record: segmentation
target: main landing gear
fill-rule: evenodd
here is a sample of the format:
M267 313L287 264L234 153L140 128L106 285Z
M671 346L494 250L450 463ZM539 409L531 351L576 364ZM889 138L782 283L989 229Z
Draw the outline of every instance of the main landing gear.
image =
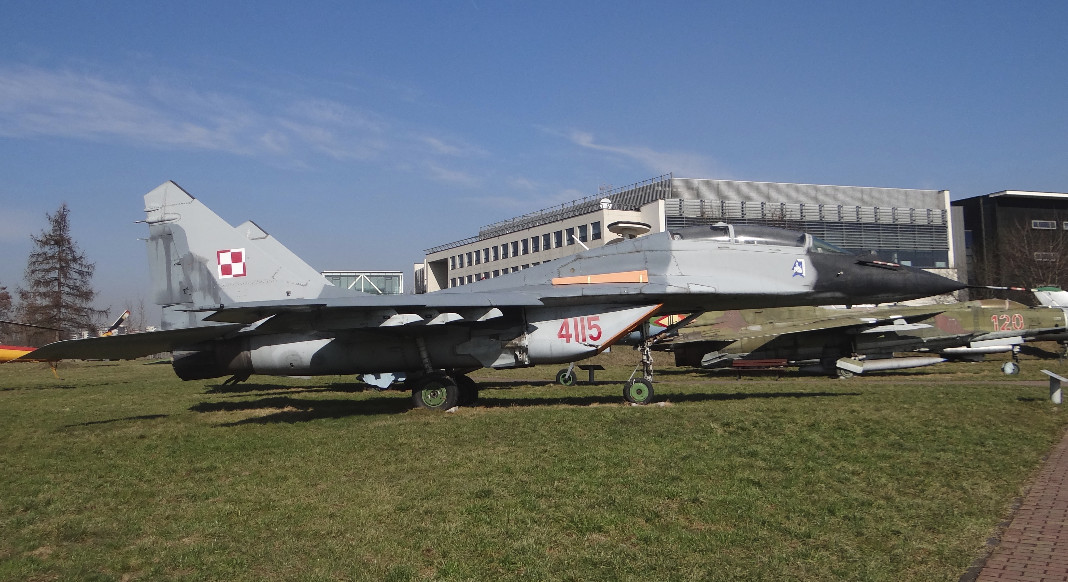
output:
M423 337L417 337L416 341L425 371L418 375L408 378L404 384L411 386L413 401L416 407L440 410L448 410L460 405L468 405L474 403L478 397L478 385L461 370L454 370L450 373L443 370L434 369Z
M412 398L416 407L440 410L448 410L456 406L469 405L475 402L478 397L478 384L465 374L449 375L443 372L436 372L408 380L412 385Z

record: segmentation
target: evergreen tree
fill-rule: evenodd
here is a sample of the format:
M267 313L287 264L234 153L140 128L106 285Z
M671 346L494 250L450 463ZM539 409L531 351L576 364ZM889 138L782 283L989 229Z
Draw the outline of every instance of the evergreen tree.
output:
M21 322L31 325L60 330L65 337L95 328L94 320L103 314L103 310L95 310L91 305L96 293L90 284L95 267L79 249L71 237L69 222L69 209L64 202L54 214L46 214L50 226L38 236L31 236L34 246L29 257L25 274L27 288L18 290L20 303L19 310Z

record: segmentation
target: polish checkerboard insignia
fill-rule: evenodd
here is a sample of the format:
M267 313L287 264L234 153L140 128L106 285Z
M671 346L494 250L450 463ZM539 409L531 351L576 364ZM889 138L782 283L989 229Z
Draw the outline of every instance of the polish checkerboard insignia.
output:
M221 250L217 251L218 268L219 278L227 278L242 277L246 276L246 261L245 249L235 249Z

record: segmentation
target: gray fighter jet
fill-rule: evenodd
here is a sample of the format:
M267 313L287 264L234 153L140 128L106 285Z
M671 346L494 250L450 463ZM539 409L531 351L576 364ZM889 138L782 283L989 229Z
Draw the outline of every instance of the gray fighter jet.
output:
M918 269L860 258L803 233L768 227L723 224L686 228L617 242L504 276L430 294L394 296L371 295L334 287L316 271L251 221L234 228L171 181L145 194L148 253L156 303L164 307L164 331L59 342L39 348L32 356L39 360L86 358L126 359L171 350L175 374L186 380L232 376L227 382L241 381L254 374L299 376L404 372L416 406L443 409L474 401L478 387L466 374L481 367L506 368L574 362L594 355L655 314L779 306L889 302L945 293L964 287L957 282ZM633 403L646 404L653 398L651 351L646 343L641 349L644 373L624 384L624 397Z

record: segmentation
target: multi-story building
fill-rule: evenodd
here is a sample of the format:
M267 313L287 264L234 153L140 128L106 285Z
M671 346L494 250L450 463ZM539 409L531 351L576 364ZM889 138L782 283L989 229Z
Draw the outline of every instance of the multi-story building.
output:
M1068 194L1008 190L954 201L951 205L963 211L962 229L965 239L966 260L969 283L979 285L996 285L1030 287L1048 284L1068 286Z
M660 232L674 228L720 222L768 224L802 230L850 251L875 254L887 260L929 269L951 277L958 277L955 255L964 240L952 227L949 191L793 184L678 178L667 175L482 227L477 236L427 249L424 263L416 269L416 291L423 292L469 284L485 278L496 277L604 244L621 237Z

